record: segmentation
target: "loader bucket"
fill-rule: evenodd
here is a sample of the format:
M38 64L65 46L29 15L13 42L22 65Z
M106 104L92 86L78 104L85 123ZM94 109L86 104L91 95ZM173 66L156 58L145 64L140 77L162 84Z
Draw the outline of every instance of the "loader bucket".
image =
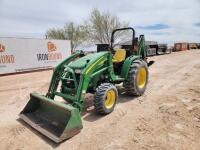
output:
M25 107L19 115L19 117L23 120L28 124L44 135L51 139L57 143L58 143L66 139L68 139L78 133L79 133L82 128L82 123L79 110L78 109L66 104L60 103L43 96L36 93L31 93L30 95L30 99L26 106Z

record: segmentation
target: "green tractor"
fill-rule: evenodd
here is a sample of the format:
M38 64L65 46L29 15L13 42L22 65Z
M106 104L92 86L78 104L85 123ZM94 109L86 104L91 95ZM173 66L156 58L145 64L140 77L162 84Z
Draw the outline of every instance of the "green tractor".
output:
M94 93L94 107L97 113L103 115L109 114L113 111L118 99L118 91L115 84L123 83L123 86L127 94L137 96L142 95L145 91L148 80L148 66L146 56L146 49L144 35L140 35L139 39L135 37L135 33L134 29L129 27L130 28L123 28L117 29L112 32L111 41L111 45L104 44L98 45L98 49L97 53L90 54L86 55L82 52L75 53L59 64L54 70L49 89L46 95L42 95L35 93L30 93L30 100L19 115L21 119L34 128L57 143L69 138L80 132L82 128L81 113L84 107L84 100L86 93ZM119 44L120 39L115 37L123 31L127 31L131 32L131 42ZM55 96L58 96L64 99L67 103L62 103L55 100ZM115 41L118 40L118 43Z

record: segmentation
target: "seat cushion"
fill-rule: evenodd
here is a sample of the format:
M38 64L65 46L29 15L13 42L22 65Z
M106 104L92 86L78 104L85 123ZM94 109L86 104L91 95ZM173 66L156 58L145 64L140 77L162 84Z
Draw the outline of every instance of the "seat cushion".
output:
M114 63L117 62L121 62L125 60L126 56L126 50L124 49L117 49L114 55L112 60Z

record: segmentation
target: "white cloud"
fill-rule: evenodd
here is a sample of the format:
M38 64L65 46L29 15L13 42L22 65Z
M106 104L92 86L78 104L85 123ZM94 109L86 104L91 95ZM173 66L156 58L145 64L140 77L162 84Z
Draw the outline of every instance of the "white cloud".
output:
M1 22L0 27L0 36L40 37L44 37L45 32L48 28L53 27L62 27L64 23L71 20L80 23L87 18L92 8L97 8L103 11L109 11L114 14L120 17L122 20L127 21L134 27L139 26L150 26L156 24L163 24L171 26L169 29L160 30L156 31L140 29L136 29L136 32L139 33L145 34L147 40L156 40L162 42L166 42L171 43L177 41L196 41L200 42L200 27L195 26L194 24L200 22L200 1L198 0L182 1L184 0L142 0L138 1L134 0L125 0L121 1L111 0L103 1L86 0L82 1L82 0L39 0L22 0L18 1L10 0L0 0L0 18Z

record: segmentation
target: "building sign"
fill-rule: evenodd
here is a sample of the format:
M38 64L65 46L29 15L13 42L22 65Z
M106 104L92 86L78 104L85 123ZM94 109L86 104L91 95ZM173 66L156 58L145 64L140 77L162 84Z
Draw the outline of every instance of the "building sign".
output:
M55 67L57 64L67 57L71 55L71 50L70 41L66 40L57 40L35 39L31 39L9 38L0 38L0 74L14 73L18 72L29 71L44 69L51 68Z

